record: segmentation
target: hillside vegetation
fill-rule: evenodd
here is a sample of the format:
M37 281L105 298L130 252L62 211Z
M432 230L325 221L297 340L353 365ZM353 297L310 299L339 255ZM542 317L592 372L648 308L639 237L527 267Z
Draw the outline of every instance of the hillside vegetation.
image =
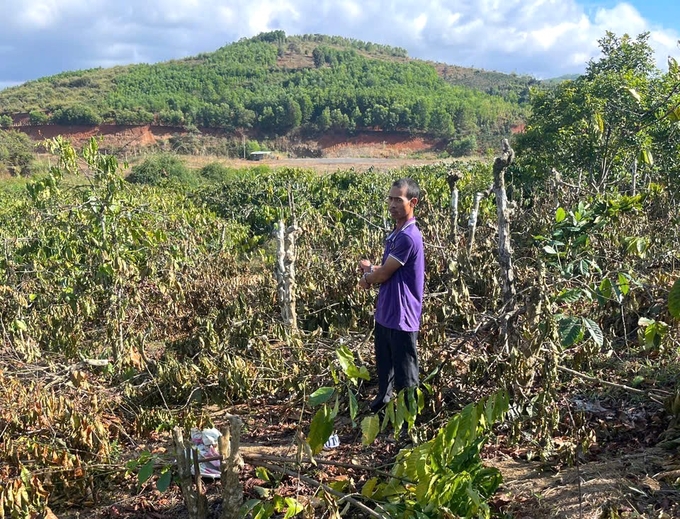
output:
M451 67L410 59L404 50L355 40L318 35L288 36L282 31L273 31L227 45L214 52L168 62L66 72L0 91L0 125L22 124L101 124L136 125L151 124L246 131L269 137L304 131L320 132L371 129L424 133L458 141L463 148L474 149L491 138L509 134L511 128L522 120L529 95L529 87L537 83L532 78Z

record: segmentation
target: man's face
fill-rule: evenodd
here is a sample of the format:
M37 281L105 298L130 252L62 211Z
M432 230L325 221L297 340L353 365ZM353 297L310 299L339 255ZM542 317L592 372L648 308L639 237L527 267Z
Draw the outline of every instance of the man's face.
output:
M400 188L396 187L391 188L388 195L388 207L391 217L398 222L403 221L412 217L414 207L417 201L415 198L409 199L407 195L407 187L405 186Z

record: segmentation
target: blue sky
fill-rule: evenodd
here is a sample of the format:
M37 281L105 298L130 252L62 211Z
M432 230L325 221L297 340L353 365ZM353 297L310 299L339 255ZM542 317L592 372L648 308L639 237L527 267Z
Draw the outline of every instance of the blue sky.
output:
M676 28L680 27L680 3L675 0L637 0L627 2L635 7L643 18L647 19L652 24L657 24L661 27L667 26ZM617 2L613 0L599 1L586 0L580 3L587 9L610 8L622 2Z
M668 0L637 0L624 2L613 0L191 0L0 0L4 28L0 32L0 88L64 71L144 62L151 63L209 52L243 37L249 37L266 30L283 29L288 34L323 33L402 47L413 57L458 65L545 78L583 72L588 61L598 56L597 41L609 30L620 36L627 33L633 36L650 31L650 45L655 49L659 67L664 71L667 55L680 59L680 2Z

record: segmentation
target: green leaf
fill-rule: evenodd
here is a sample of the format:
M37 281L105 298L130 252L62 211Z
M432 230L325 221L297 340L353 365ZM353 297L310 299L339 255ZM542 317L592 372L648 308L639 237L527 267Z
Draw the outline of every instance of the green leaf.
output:
M169 486L172 480L172 473L170 469L166 467L161 474L156 484L156 486L159 492L165 492Z
M680 319L680 278L675 281L669 293L668 305L670 315L676 319Z
M360 379L366 380L370 380L370 376L367 368L363 366L360 368L353 364L349 366L345 371L346 375L356 383Z
M622 273L618 273L618 287L620 291L624 296L627 295L630 289L630 282L628 278Z
M349 484L349 480L341 479L337 479L328 483L329 487L338 492L340 492L344 493L347 488Z
M579 319L571 317L564 317L559 322L559 333L561 345L566 348L572 346L581 339L583 334L582 325L582 321Z
M23 320L19 319L15 319L14 321L14 325L15 329L22 331L27 331L27 329L28 329L26 324Z
M364 497L371 498L379 481L377 477L374 477L365 482L361 490L361 493Z
M425 407L425 396L423 391L419 388L416 389L416 390L418 406L418 413L422 413Z
M285 516L284 514L284 519L288 519L302 512L304 508L298 501L290 497L285 498L285 503L287 506L287 510Z
M612 298L613 294L613 289L611 281L607 277L601 281L599 288L601 294L604 298L608 300Z
M566 219L567 214L565 210L561 207L559 207L556 212L555 216L555 220L557 223L561 222Z
M387 428L389 424L394 424L396 420L396 412L395 414L396 401L393 399L385 406L384 411L384 416L383 421L381 427L381 431L384 432Z
M271 480L269 473L269 472L266 468L260 467L256 467L255 473L257 478L261 479L264 481L270 482Z
M543 249L547 254L554 255L558 254L557 250L556 250L551 246L547 245L543 247Z
M150 459L140 470L138 474L138 483L141 485L149 479L153 473L154 469L154 460Z
M590 335L598 346L602 347L604 343L604 338L602 330L596 322L588 318L583 317L583 322Z
M647 239L642 237L631 237L623 239L623 243L626 245L626 252L633 254L639 257L644 257L649 245Z
M669 112L668 116L670 121L672 122L676 122L680 121L680 107L676 107L671 111Z
M627 90L636 101L641 102L641 97L639 93L633 88L627 88Z
M247 516L256 506L261 504L261 501L258 499L250 499L241 506L237 515L242 518Z
M308 404L313 407L322 404L326 402L333 396L335 389L332 387L321 387L311 394L308 401Z
M252 519L268 519L272 517L275 512L275 508L273 504L268 502L264 502L260 501L262 502L257 503L252 512L253 514Z
M646 149L641 149L638 155L638 161L647 165L652 166L654 165L654 161L653 156L650 150Z
M640 317L638 320L638 326L642 327L646 327L655 324L656 322L655 320L644 317Z
M335 352L341 366L344 372L346 373L350 366L354 366L354 355L345 344L339 348Z
M363 419L361 424L362 434L362 444L365 446L371 445L375 440L379 432L380 428L380 417L376 414L367 416Z
M348 387L349 399L349 405L350 417L352 421L354 427L354 421L358 413L358 404L356 396L352 390Z
M325 404L322 408L317 411L310 425L309 435L307 440L312 450L313 454L318 454L322 449L324 444L328 439L332 433L333 429L333 424L332 413Z
M595 113L594 117L595 119L595 123L600 134L603 134L605 125L603 116L599 113Z
M556 301L558 302L573 303L578 301L582 298L583 294L583 290L578 288L574 289L564 290L557 296Z
M336 394L335 403L330 415L331 420L335 419L339 413L339 395Z

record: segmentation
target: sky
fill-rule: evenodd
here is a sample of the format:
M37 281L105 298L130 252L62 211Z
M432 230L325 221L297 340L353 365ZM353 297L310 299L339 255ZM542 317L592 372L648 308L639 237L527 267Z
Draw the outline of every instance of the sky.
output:
M540 79L583 73L589 60L599 57L598 42L609 30L618 36L650 32L650 39L660 70L667 70L667 57L671 55L680 61L680 3L676 0L447 0L0 0L0 13L4 21L0 33L0 89L64 71L140 63L155 63L213 51L236 40L270 30L283 29L289 36L315 33L340 36L405 48L411 57L467 67L533 76Z

